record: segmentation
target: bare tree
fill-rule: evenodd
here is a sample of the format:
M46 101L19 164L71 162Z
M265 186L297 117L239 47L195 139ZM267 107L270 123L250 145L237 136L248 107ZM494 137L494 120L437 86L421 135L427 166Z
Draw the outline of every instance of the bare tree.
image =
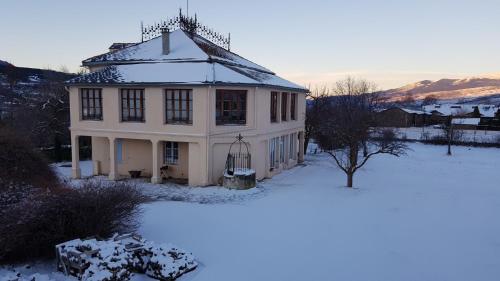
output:
M33 89L23 95L15 95L12 103L16 106L11 106L13 117L9 122L12 127L19 133L25 135L36 147L41 148L53 153L53 160L62 161L63 155L63 145L70 143L69 136L69 98L62 82L51 80L44 80Z
M412 92L410 91L409 91L405 93L404 97L401 97L403 98L396 103L400 106L407 107L413 107L416 105L416 101L414 97Z
M60 65L58 69L56 69L60 72L69 74L70 73L69 68L65 65Z
M306 151L310 140L314 137L316 130L321 122L321 117L322 107L325 103L321 102L321 99L329 96L330 92L329 88L325 86L313 88L311 91L306 97L306 114L305 123L304 146L304 151Z
M394 132L387 130L380 132L375 131L375 111L378 101L378 96L375 85L364 80L349 77L344 80L337 82L332 91L334 96L321 98L321 112L317 113L322 119L315 132L315 138L322 149L328 152L340 169L347 174L347 187L353 187L353 177L356 171L363 167L371 157L380 154L388 154L399 156L405 153L407 146L394 138ZM361 149L364 153L360 154Z
M23 76L22 70L13 65L8 65L5 69L4 71L11 90L13 90L15 85L20 81L22 80Z
M436 104L438 100L436 96L434 95L429 95L425 97L422 102L422 106Z
M451 156L452 152L451 148L452 144L458 141L462 138L463 134L463 131L459 130L457 130L453 123L453 118L450 116L447 121L443 124L442 128L444 137L445 137L447 144L447 155Z

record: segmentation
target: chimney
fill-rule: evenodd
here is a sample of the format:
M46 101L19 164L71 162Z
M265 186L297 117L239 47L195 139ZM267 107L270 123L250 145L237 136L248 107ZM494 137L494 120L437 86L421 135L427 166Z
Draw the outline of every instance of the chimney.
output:
M169 28L163 28L161 29L162 45L162 51L163 55L168 55L170 52L170 33L168 29Z

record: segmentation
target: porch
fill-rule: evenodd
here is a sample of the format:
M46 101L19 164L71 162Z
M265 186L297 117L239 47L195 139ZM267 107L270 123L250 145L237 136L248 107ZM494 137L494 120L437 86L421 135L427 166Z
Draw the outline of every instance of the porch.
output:
M201 146L198 142L179 141L178 139L139 139L115 137L95 136L91 136L92 150L92 175L96 176L101 175L105 175L111 180L117 180L129 178L136 176L145 177L150 179L151 183L157 184L169 181L176 183L182 183L192 185L207 185L196 173L190 177L189 171L193 171L200 170L200 164L203 155L200 150ZM79 151L80 135L74 135L72 138L72 178L76 179L81 178L81 173Z

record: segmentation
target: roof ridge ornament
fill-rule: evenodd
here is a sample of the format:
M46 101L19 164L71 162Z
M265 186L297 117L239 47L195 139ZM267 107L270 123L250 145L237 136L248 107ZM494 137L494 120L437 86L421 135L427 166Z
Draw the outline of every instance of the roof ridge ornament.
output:
M190 34L191 36L198 35L208 40L218 46L230 51L230 47L231 37L230 33L226 36L198 22L197 15L190 17L182 13L182 9L179 9L179 15L173 18L168 19L152 25L144 25L141 21L141 42L161 36L161 31L165 29L165 28L172 31L176 29L180 29Z

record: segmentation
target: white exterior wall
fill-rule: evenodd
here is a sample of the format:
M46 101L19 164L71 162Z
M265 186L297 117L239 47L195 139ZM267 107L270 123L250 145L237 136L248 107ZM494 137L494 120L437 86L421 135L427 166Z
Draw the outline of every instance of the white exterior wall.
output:
M120 87L102 87L103 121L93 121L81 120L81 109L79 87L70 87L70 105L72 141L77 136L93 136L93 160L100 161L101 174L110 173L110 140L122 139L124 158L122 162L115 164L118 176L126 176L129 170L144 170L145 175L154 175L153 154L153 143L167 141L179 142L183 147L179 149L180 167L173 167L173 173L179 177L189 177L189 185L202 185L216 184L223 171L229 146L238 134L242 134L245 141L249 142L252 156L252 166L256 171L258 179L270 177L284 169L294 166L298 162L292 159L270 172L268 145L269 138L304 131L305 113L305 94L301 93L297 94L296 120L274 123L270 123L270 98L272 89L251 87L219 87L205 86L201 87L171 87L176 89L183 88L193 90L193 125L175 125L165 124L165 104L164 87L146 87L144 92L145 100L145 122L121 122L120 113ZM215 120L216 89L226 89L247 90L247 107L246 126L217 126ZM158 157L163 158L163 145L157 150ZM280 106L278 104L278 116L281 117ZM288 110L290 107L290 98L288 98Z

